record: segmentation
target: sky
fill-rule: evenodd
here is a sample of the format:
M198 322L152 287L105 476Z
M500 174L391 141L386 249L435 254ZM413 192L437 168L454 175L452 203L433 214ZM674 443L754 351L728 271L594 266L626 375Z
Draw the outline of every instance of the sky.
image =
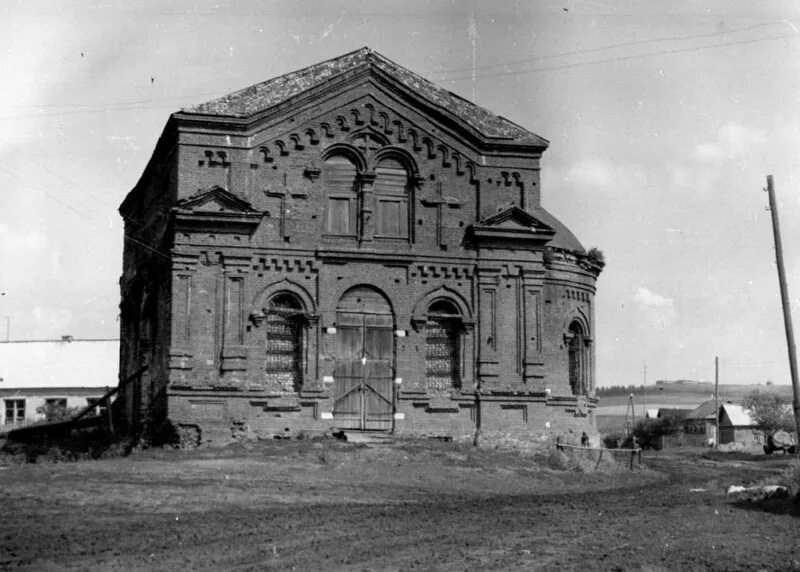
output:
M792 1L587 1L348 1L37 2L0 2L0 69L4 70L0 101L0 293L0 339L52 339L67 334L82 338L117 337L123 229L117 207L139 177L171 112L368 45L397 63L551 141L542 159L542 205L570 227L586 247L599 247L608 263L598 282L595 341L598 385L624 385L678 379L713 380L715 355L720 357L720 383L791 383L764 177L774 175L792 310L800 320L800 94L800 4Z

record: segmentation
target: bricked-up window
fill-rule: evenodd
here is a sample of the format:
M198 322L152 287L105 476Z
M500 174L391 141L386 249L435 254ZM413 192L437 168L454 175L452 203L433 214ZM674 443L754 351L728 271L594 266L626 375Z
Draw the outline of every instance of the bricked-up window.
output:
M426 383L429 390L446 390L452 388L459 389L461 385L461 346L460 342L462 326L462 321L458 310L454 304L445 300L439 300L430 305L427 312L426 337Z
M375 170L376 177L374 187L376 206L376 236L388 238L408 238L409 230L408 173L402 164L394 159L384 159L378 165Z
M302 379L304 346L302 310L302 306L296 298L290 294L278 294L270 301L266 324L266 381L281 385L286 390L299 391L302 385Z
M5 399L5 424L12 424L25 420L25 399Z
M582 395L587 393L587 383L588 359L585 334L581 325L577 322L573 322L569 328L568 362L568 366L570 387L573 395Z
M357 206L358 202L357 175L356 166L346 157L337 155L329 158L323 164L323 182L325 194L324 232L328 234L355 236L357 228Z

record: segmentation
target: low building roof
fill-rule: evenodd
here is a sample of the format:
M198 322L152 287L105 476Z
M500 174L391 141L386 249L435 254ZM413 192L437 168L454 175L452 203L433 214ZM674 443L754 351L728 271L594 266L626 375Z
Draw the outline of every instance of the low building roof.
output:
M118 383L119 357L119 339L72 339L60 340L44 340L0 342L0 390L39 388L102 387L115 387Z
M684 408L660 408L658 411L658 418L666 418L668 417L672 418L683 419L687 417L692 411L692 409Z
M714 419L715 417L715 403L713 399L706 401L702 403L696 408L687 415L686 419L705 419L709 418Z
M720 407L721 410L725 412L732 426L743 426L748 427L755 426L756 424L751 417L748 411L741 405L729 403L723 403Z

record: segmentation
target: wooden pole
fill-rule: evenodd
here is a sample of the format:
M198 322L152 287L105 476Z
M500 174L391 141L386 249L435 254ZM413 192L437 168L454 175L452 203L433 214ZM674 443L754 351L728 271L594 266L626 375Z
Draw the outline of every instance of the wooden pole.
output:
M777 206L772 175L767 175L767 190L769 201L769 209L771 213L780 291L784 318L791 377L793 389L793 403L796 431L796 440L800 441L800 390L798 386L798 373L795 344L792 324L788 290L785 274L782 246ZM800 445L795 448L800 459Z
M714 401L715 423L715 435L714 448L718 448L720 439L719 428L719 395L718 391L719 377L719 360L718 356L715 356L715 382Z

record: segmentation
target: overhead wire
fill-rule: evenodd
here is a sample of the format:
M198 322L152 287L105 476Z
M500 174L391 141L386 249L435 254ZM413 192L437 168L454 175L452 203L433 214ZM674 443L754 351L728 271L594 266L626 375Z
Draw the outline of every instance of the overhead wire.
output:
M585 62L577 62L525 70L506 71L487 74L473 74L443 79L439 81L457 81L467 79L484 79L488 78L558 70L609 63L627 61L662 55L670 55L680 53L686 53L731 46L757 43L792 38L800 38L800 34L786 34L769 37L718 43L709 45L674 49L623 56L618 56Z
M791 20L780 20L717 32L673 37L651 38L596 47L544 55L494 64L446 70L434 70L422 73L423 75L442 74L471 71L533 62L598 52L627 47L672 41L674 42L714 37L733 34L745 31L787 23L791 25Z

